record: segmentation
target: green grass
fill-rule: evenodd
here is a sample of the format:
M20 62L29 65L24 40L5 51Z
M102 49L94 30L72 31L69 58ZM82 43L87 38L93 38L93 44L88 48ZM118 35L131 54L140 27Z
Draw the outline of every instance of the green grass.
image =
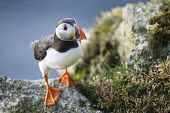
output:
M122 64L114 68L108 67L110 66L105 66L101 73L85 80L81 80L82 85L78 86L79 91L83 93L92 103L92 106L97 109L99 109L107 113L109 112L118 113L126 113L127 111L131 113L166 113L170 112L170 75L170 59L167 59L165 63L158 67L156 67L149 71L148 74L142 73L135 74L127 72L125 67L126 66Z

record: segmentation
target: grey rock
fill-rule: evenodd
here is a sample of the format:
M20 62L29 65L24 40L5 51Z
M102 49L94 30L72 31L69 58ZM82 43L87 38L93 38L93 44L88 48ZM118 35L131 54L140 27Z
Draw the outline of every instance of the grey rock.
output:
M45 85L44 80L18 80L9 78L4 76L0 76L0 113L101 113L101 111L96 110L92 109L90 101L84 96L79 92L79 86L73 87L68 87L62 84L57 82L56 80L52 79L49 80L49 84L53 87L56 87L61 89L61 95L59 99L56 103L55 105L46 107L45 105L44 107L44 101L46 89Z
M113 36L113 37L116 36L117 40L119 40L120 45L119 43L118 51L122 61L126 62L128 69L134 72L142 71L146 71L162 61L166 59L165 58L170 56L170 48L169 50L170 44L166 47L160 49L159 54L162 56L156 59L152 58L156 55L150 53L152 53L152 52L151 48L149 46L147 29L149 25L148 20L152 17L158 14L162 13L160 10L161 3L151 3L147 2L149 3L130 4L126 5L123 9L123 14L122 12L123 18L123 20L119 27Z

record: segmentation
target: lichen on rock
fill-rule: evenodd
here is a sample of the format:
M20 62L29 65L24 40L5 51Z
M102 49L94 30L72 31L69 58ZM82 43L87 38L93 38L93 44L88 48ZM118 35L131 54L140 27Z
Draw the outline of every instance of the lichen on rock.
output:
M130 70L135 72L142 71L147 71L155 65L160 63L163 60L165 60L165 57L164 59L158 58L159 59L154 59L156 55L150 54L152 53L152 49L150 48L150 44L148 39L149 35L148 33L148 29L147 29L150 24L149 23L149 19L155 16L156 15L161 13L160 9L161 3L157 3L155 4L151 3L143 4L145 3L141 3L139 4L131 5L127 5L124 10L123 15L125 16L123 16L127 22L128 25L132 32L132 34L131 39L132 37L135 45L134 48L131 48L131 53L128 57L126 61L127 66L129 69ZM166 57L168 56L167 54ZM166 50L165 52L167 52Z
M0 76L0 112L3 113L57 113L70 113L74 112L79 113L101 113L100 111L96 110L93 109L89 100L78 91L78 87L68 87L60 83L59 83L55 80L49 80L50 85L54 87L57 87L61 89L61 95L59 99L56 103L56 105L46 107L44 104L45 93L46 91L45 84L43 80L17 80L5 77L6 76Z

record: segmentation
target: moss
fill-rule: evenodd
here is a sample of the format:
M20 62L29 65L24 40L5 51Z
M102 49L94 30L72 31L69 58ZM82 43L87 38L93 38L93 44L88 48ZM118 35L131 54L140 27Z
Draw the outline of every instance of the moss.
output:
M151 24L155 24L156 22L160 24L162 28L163 27L166 26L167 27L168 26L170 22L169 23L169 18L170 12L165 12L167 13L162 13L155 16L150 19L149 22Z
M79 101L80 107L85 107L86 106L86 102L80 99Z
M95 87L93 85L89 85L87 82L87 84L84 82L83 81L81 85L80 83L77 87L78 91L82 94L86 96L88 100L92 103L91 105L93 106L90 106L94 108L97 109L96 106L97 100L99 95L97 95L95 91ZM81 104L85 105L82 103L81 103ZM81 100L80 102L82 102Z
M167 46L169 43L170 45L170 12L165 12L167 13L162 13L155 16L151 18L150 17L149 24L152 25L151 28L150 27L148 34L149 32L149 45L152 51L153 56L158 57L162 57L160 53L161 53L162 49L163 48Z
M167 59L164 63L159 66L152 69L147 73L139 73L135 75L126 71L126 70L123 65L116 68L114 68L108 67L99 74L103 74L98 77L98 80L91 78L93 82L93 84L91 84L90 80L83 82L83 86L78 86L80 91L92 102L92 106L96 108L101 110L106 113L110 112L117 113L124 113L128 111L128 112L135 113L166 113L170 112L170 110L168 106L170 105L170 95L169 97L170 91L170 59ZM112 76L110 79L108 78ZM116 78L118 77L119 79Z
M163 0L162 3L163 4L160 8L161 11L166 12L170 11L170 1L168 0Z
M107 64L113 67L117 64L119 60L119 56L117 50L118 42L117 44L115 39L114 41L112 38L112 36L122 20L122 8L117 8L108 12L102 13L100 18L96 19L96 21L94 25L93 30L89 39L89 42L84 49L84 56L82 60L77 65L75 69L75 72L79 75L83 74L82 73L86 75L91 76L95 73L99 73L104 64Z
M80 79L85 79L87 77L85 76L88 72L84 70L81 71L80 70L78 74L77 72L74 76L75 76L75 79L82 80ZM78 69L78 68L77 67L77 69Z

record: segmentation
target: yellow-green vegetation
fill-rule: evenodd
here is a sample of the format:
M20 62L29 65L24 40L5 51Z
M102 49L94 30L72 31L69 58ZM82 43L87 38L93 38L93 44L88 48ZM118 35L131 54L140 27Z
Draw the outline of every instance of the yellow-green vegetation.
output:
M77 78L82 78L78 76L81 76L82 74L82 73L86 75L97 73L101 70L104 64L106 64L113 67L114 65L118 63L119 59L119 56L117 52L117 45L118 47L116 40L112 40L112 36L114 33L114 32L119 25L122 20L122 8L116 8L111 11L107 12L101 14L101 18L96 19L96 21L92 32L90 37L89 42L84 50L84 54L85 53L82 61L76 66L75 71L78 77Z
M168 0L162 0L163 5L159 8L164 12L166 12L170 11L170 1Z
M170 12L165 12L167 13L162 13L153 17L149 20L149 22L152 26L149 31L149 45L153 51L153 54L157 56L155 57L160 57L160 55L159 54L163 47L166 47L169 43L170 45Z
M160 8L161 11L166 12L170 11L170 1L168 0L151 0L151 3L161 3L162 5Z
M149 41L149 45L152 50L152 54L154 54L154 57L161 57L161 55L160 54L163 49L161 48L168 46L166 45L170 44L170 10L169 12L170 6L170 1L165 1L164 3L163 1L163 6L161 8L164 12L155 16L151 18L150 17L149 23L151 26L148 33L149 33L149 38L148 36Z
M77 77L82 85L78 86L79 91L87 97L91 101L94 108L99 109L107 113L113 112L114 113L166 113L170 112L170 58L166 59L169 54L168 44L170 44L170 15L169 8L170 10L169 0L162 1L160 0L155 0L151 2L163 2L161 9L162 13L155 16L149 19L146 23L149 21L150 26L148 32L142 32L149 40L143 40L144 43L140 45L133 45L136 46L142 46L140 48L136 48L132 50L138 54L130 54L134 55L132 65L142 67L134 73L128 71L124 63L120 63L120 61L126 61L126 57L122 60L121 54L117 51L121 43L113 36L121 38L115 32L124 27L129 28L121 25L127 24L122 21L122 8L115 9L109 12L103 13L100 19L96 20L92 34L89 43L85 49L85 55L82 61L77 65L76 69ZM165 62L160 65L156 67L154 66L159 64L156 62L160 62L163 61ZM144 24L140 24L136 27L138 28ZM123 37L128 35L124 35L121 31ZM141 29L138 29L140 34ZM138 35L142 37L144 35ZM139 51L142 47L142 51ZM127 48L124 49L127 50Z
M84 80L82 80L82 86L78 86L79 90L92 102L94 108L99 109L107 113L109 112L118 113L126 113L127 111L130 113L166 113L170 112L170 58L163 63L159 66L152 69L147 73L140 74L134 74L127 72L123 65L121 65L116 68L107 67L100 73L98 78L91 78Z

